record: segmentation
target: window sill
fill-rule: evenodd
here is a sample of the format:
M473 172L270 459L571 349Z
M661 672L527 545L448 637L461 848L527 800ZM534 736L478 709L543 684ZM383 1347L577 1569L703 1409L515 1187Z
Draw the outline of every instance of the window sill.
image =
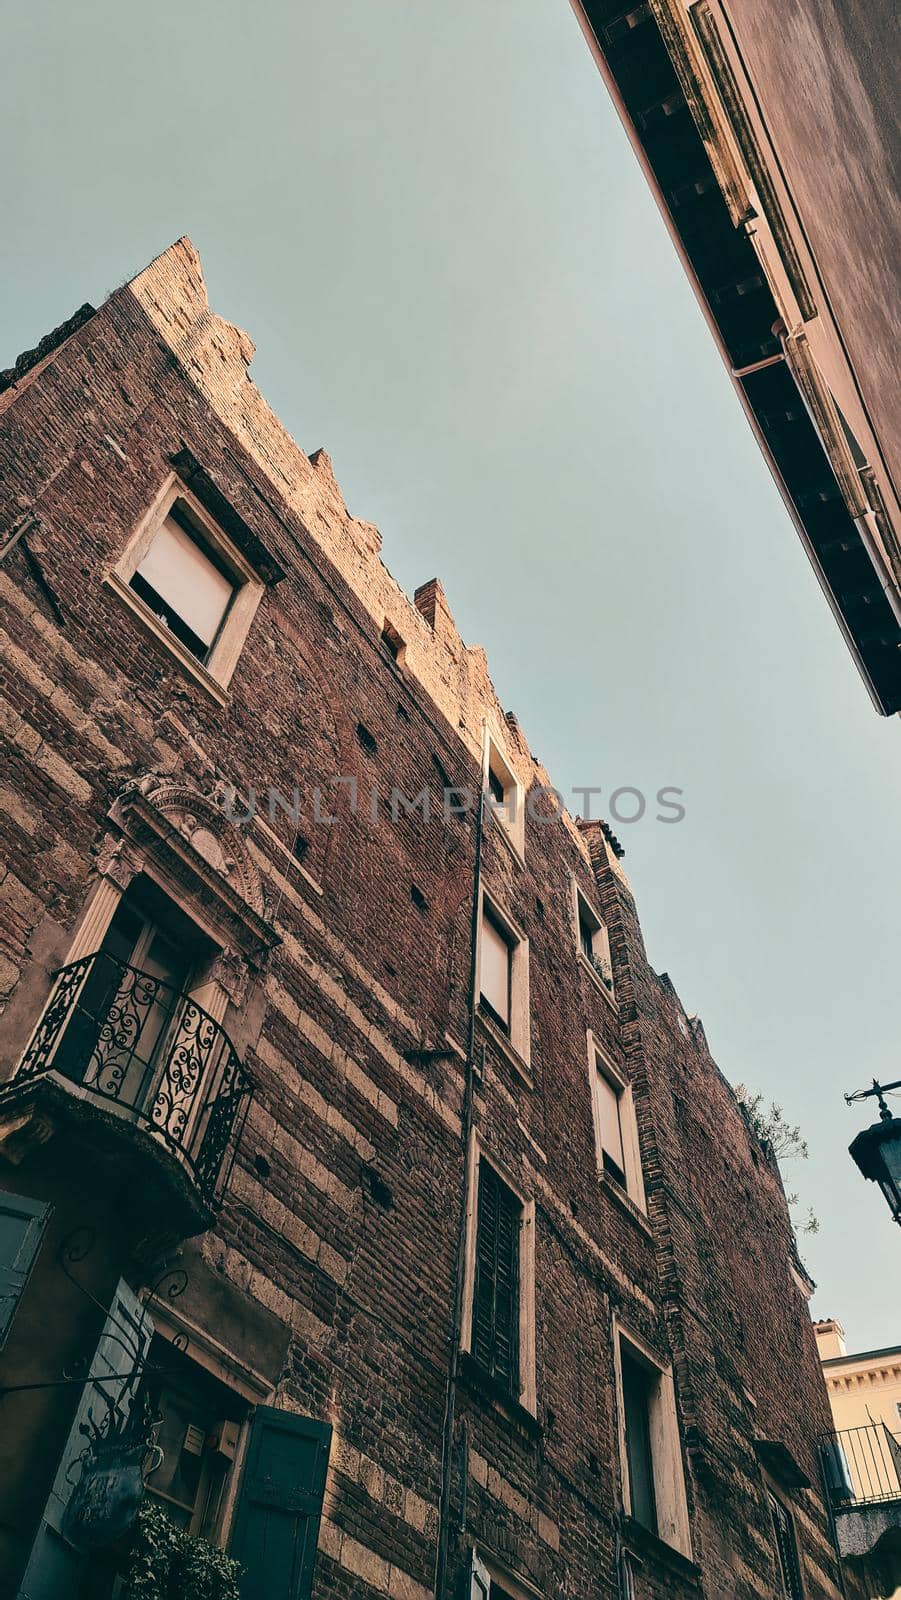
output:
M530 1067L516 1049L502 1029L494 1020L489 1012L480 1004L478 1008L478 1018L491 1039L499 1048L523 1085L530 1090L534 1090L534 1080Z
M538 1417L525 1405L515 1398L474 1359L469 1351L461 1351L459 1361L460 1376L466 1387L474 1394L489 1401L494 1410L536 1439L542 1431Z
M589 960L580 950L577 957L579 964L613 1010L614 1014L618 1016L618 1004L615 997L615 992L608 988Z
M667 1568L671 1573L700 1590L701 1570L694 1561L629 1516L624 1514L622 1520L622 1534L624 1544L629 1554L635 1556L638 1561Z
M598 1173L599 1182L602 1188L645 1234L653 1242L654 1237L652 1227L646 1214L619 1182L601 1168Z
M230 696L227 690L207 669L175 636L115 570L104 574L103 582L133 613L147 630L194 680L223 708L230 703Z

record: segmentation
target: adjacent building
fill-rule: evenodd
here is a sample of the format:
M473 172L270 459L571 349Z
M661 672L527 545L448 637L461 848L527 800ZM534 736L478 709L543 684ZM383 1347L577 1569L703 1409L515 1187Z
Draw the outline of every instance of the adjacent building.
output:
M901 1598L901 1346L848 1354L841 1322L826 1318L813 1324L836 1431L826 1454L827 1486L833 1503L840 1546L850 1566L862 1567L869 1576L880 1579L872 1591Z
M757 439L779 486L820 583L877 709L885 715L901 710L901 407L896 367L901 331L901 154L898 138L898 61L895 8L883 0L860 7L847 0L794 0L777 12L761 0L575 0L573 5L648 180Z
M244 1600L602 1597L606 1600L838 1600L843 1591L819 1450L830 1413L779 1174L667 977L649 965L619 847L605 824L570 818L514 716L497 701L482 649L464 644L436 580L407 597L381 563L377 530L348 514L325 453L302 453L250 381L251 340L210 311L197 253L182 239L97 310L86 305L3 376L0 398L3 799L0 1157L0 1593L26 1600L114 1594L142 1492L187 1533L195 1561L217 1546L241 1561Z

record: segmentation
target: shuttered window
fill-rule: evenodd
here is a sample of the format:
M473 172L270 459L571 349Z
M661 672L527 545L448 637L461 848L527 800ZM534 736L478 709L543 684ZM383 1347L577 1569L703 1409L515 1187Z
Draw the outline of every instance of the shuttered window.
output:
M512 954L510 938L486 905L482 915L480 950L480 997L497 1021L509 1032L511 1011L511 974Z
M479 1164L472 1340L472 1355L480 1366L515 1398L519 1398L520 1380L519 1323L520 1319L520 1246L523 1209L521 1201L502 1181L492 1167L483 1161Z
M781 1502L774 1495L769 1494L770 1511L783 1594L787 1600L803 1600L803 1594L794 1528L791 1516Z
M235 593L236 584L198 539L170 512L158 530L131 580L131 587L162 619L176 636L202 661L207 657Z
M0 1346L4 1341L39 1248L50 1209L46 1203L4 1192L0 1197Z

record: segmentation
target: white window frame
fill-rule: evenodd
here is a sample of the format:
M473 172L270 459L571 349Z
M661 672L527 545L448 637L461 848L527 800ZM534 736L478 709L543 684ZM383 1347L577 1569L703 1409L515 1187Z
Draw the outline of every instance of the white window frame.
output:
M654 1375L655 1385L650 1397L649 1420L652 1465L657 1518L657 1537L689 1559L693 1560L680 1432L672 1370L643 1340L616 1317L613 1321L617 1424L623 1503L627 1515L632 1516L622 1375L622 1352L624 1345L630 1357Z
M618 1094L620 1131L624 1158L625 1194L642 1213L647 1211L640 1147L632 1086L590 1028L587 1032L587 1056L598 1175L603 1181L621 1189L615 1178L605 1170L603 1159L603 1113L601 1096L598 1085L598 1076L601 1072Z
M477 964L480 998L481 991L482 929L486 906L492 919L510 941L510 1007L509 1032L505 1033L486 1008L480 1008L480 1017L504 1050L511 1063L531 1087L531 1037L529 987L529 941L490 893L481 887L479 898Z
M486 808L496 821L504 837L521 863L525 857L525 794L524 787L517 777L499 742L486 727L483 754L483 768L482 777ZM489 774L499 779L504 789L504 803L496 800L489 790Z
M471 1591L470 1600L490 1600L495 1583L513 1600L542 1600L542 1592L533 1585L520 1577L481 1545L472 1550L471 1569Z
M614 1010L616 1006L608 926L592 904L573 876L571 880L573 925L577 958L583 969ZM610 980L609 989L582 948L581 927L583 912L586 919L592 926L592 947L595 958L599 959Z
M228 687L265 588L257 572L176 474L171 474L151 507L130 538L118 562L104 573L103 581L179 663L221 705L228 704ZM235 591L206 662L201 662L130 585L158 531L175 507L197 533L199 546L208 546L234 582Z
M467 1199L464 1262L464 1281L460 1349L471 1356L475 1282L479 1169L482 1161L492 1168L506 1187L516 1196L521 1206L519 1268L519 1394L515 1397L518 1403L533 1416L537 1416L535 1292L535 1201L495 1158L488 1152L474 1129L470 1137L467 1166Z

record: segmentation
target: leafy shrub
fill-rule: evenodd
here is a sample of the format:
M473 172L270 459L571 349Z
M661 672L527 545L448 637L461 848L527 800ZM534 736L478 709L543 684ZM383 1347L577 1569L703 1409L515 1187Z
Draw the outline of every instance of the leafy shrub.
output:
M155 1502L145 1501L136 1521L132 1547L123 1574L123 1600L195 1600L240 1600L239 1582L241 1565L203 1539L191 1536L175 1525Z

